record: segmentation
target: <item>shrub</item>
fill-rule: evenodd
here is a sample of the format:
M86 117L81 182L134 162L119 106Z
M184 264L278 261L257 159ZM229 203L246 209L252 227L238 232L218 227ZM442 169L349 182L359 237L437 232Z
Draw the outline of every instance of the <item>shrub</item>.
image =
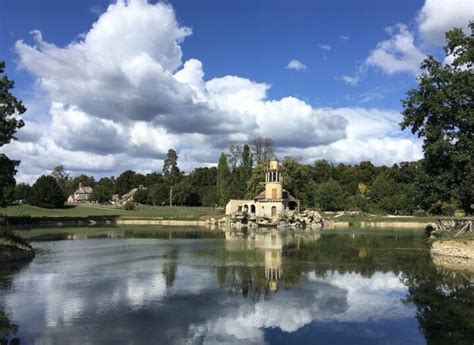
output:
M425 211L421 209L417 209L413 211L413 216L418 217L423 217L427 215Z
M126 202L123 207L125 211L126 210L133 210L137 207L136 206L134 202Z
M45 175L39 177L32 187L31 192L31 198L30 203L32 205L44 208L61 208L64 204L64 195L60 187L56 181L52 176L43 176Z

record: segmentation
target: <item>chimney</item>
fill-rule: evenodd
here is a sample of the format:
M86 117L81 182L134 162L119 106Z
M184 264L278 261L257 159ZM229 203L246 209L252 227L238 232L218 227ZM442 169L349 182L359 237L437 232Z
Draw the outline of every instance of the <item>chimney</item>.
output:
M82 189L82 182L79 182L79 187L77 188Z

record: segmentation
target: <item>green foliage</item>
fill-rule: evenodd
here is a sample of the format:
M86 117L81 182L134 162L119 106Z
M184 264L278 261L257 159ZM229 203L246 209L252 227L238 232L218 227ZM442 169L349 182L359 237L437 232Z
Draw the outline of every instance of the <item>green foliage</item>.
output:
M264 185L261 183L265 181L265 171L268 165L268 161L262 161L257 163L253 170L251 175L247 182L247 187L246 198L252 198L264 190Z
M167 158L164 160L163 169L163 174L166 179L170 180L171 184L177 183L180 179L181 175L180 171L177 165L178 156L175 150L171 149L169 149L167 154Z
M219 193L217 187L218 186L207 186L202 188L200 194L200 198L202 206L211 207L213 207L219 204Z
M106 203L110 201L112 196L112 190L109 186L99 184L99 185L94 188L92 193L91 196L91 200L99 203L102 204Z
M343 194L343 190L337 181L331 179L318 185L315 192L315 205L316 205L323 210L330 211L334 211L343 209L343 200L342 196Z
M301 164L298 160L293 157L286 157L282 164L284 188L290 192L295 198L299 199L302 207L313 206L313 199L311 195L314 188L312 184L314 184L311 179L311 170L309 166Z
M393 180L389 180L383 175L379 175L372 184L370 188L370 197L374 202L378 202L385 198L392 196L395 191L397 186Z
M366 198L359 194L355 195L352 195L346 198L345 203L345 209L348 211L357 211L368 212L368 202Z
M412 132L423 138L424 161L420 164L425 176L417 179L417 187L421 192L421 198L425 200L423 207L428 207L435 212L442 212L442 203L449 203L452 198L459 199L464 210L469 213L474 194L474 163L473 159L474 145L473 135L474 131L474 75L472 71L474 60L474 35L466 36L461 29L453 29L446 34L447 42L445 49L446 54L455 57L452 64L444 64L431 56L427 57L421 65L423 72L420 76L418 88L408 91L407 98L403 100L403 120L401 124L402 129L410 128ZM471 32L474 33L474 22L470 23Z
M14 199L17 201L21 201L24 203L29 203L31 195L31 186L25 183L20 183L15 186Z
M115 190L117 194L122 195L127 193L134 188L138 187L138 185L136 185L136 172L135 172L131 170L126 170L118 177L115 183Z
M59 208L63 207L64 203L64 196L63 192L55 179L51 176L46 176L44 175L39 177L32 187L31 192L31 199L30 201L31 205L40 207L45 208Z
M148 190L146 189L138 189L134 195L133 198L134 202L141 204L147 204L148 202Z
M14 176L16 172L16 168L20 162L11 160L4 154L0 154L0 207L5 207L11 200L11 192L15 185L15 181Z
M14 87L14 81L8 79L8 76L4 75L5 67L5 62L0 60L0 147L11 142L11 140L16 140L15 134L18 129L24 126L24 121L15 116L17 114L22 114L26 112L26 109L21 101L16 98L11 92Z
M0 61L0 147L5 145L16 139L15 134L18 129L24 126L24 122L16 116L24 113L26 109L20 100L19 100L10 92L14 87L14 81L10 80L4 73L5 69L5 65L4 61ZM12 200L15 183L14 177L19 161L10 160L5 154L0 154L0 207L4 207Z
M229 188L230 184L230 172L229 167L227 161L227 157L223 152L219 159L217 170L217 188L219 195L219 205L224 207L229 200L230 196L230 192Z
M168 184L162 183L156 183L148 187L148 195L147 199L150 204L155 205L161 205L168 204L169 202L169 194L170 188Z
M130 211L135 210L136 206L134 202L127 202L123 205L123 209L127 211Z

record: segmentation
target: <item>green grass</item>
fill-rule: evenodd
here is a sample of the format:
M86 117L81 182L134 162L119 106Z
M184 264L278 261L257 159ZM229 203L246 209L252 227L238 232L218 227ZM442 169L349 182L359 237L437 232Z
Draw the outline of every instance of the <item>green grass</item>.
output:
M457 231L449 231L451 232L446 232L444 233L440 236L433 239L433 241L474 241L474 232L467 232L457 237L455 237Z
M140 219L155 218L184 220L188 219L193 220L208 216L217 216L223 214L223 210L209 207L192 207L170 206L142 206L138 207L134 210L125 210L112 206L90 205L67 206L61 209L45 209L28 205L19 205L15 206L9 206L0 210L0 215L8 216L50 217L66 217L115 216L121 219Z

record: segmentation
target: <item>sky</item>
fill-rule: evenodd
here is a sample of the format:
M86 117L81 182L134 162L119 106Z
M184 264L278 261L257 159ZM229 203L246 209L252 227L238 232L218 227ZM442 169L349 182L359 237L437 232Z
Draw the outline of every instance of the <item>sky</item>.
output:
M0 58L7 62L6 74L16 82L14 93L29 109L23 116L26 125L17 132L18 140L0 149L12 159L21 160L16 180L30 182L61 164L73 175L116 176L128 168L144 173L161 170L168 148L178 151L178 166L187 173L197 166L214 166L221 152L233 144L243 144L255 137L273 138L277 157L293 156L308 164L320 159L353 164L367 159L378 165L390 165L398 162L418 160L422 157L422 141L408 131L400 131L402 100L409 89L416 87L420 63L429 53L445 62L443 47L445 32L455 26L467 30L468 21L474 19L474 6L471 0L362 0L282 1L256 0L202 1L180 0L161 2L141 0L115 1L93 0L68 1L52 0L0 0Z

